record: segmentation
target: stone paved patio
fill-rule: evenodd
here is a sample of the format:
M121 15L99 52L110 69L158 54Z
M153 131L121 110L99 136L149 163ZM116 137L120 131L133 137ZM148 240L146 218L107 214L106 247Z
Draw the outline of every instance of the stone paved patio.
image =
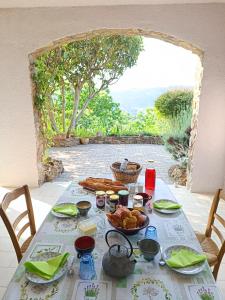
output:
M111 164L116 161L120 161L126 158L132 161L138 162L143 166L142 173L143 175L146 167L152 165L147 162L150 158L156 161L154 165L157 173L157 177L162 178L167 183L171 183L168 176L168 170L170 166L176 163L172 158L170 154L166 151L164 146L160 145L129 144L126 145L88 144L90 145L80 145L68 148L52 148L49 152L50 156L63 161L65 172L55 180L58 181L66 181L74 179L76 180L80 177L87 176L103 177L112 175L110 168Z

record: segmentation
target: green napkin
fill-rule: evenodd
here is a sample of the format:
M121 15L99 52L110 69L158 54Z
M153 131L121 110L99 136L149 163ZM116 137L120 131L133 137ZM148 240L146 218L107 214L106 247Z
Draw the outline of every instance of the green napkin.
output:
M179 268L191 266L196 264L200 262L202 262L206 260L206 256L204 255L195 253L187 249L182 249L178 250L174 250L171 254L171 257L165 261L169 267L175 268Z
M30 272L39 276L47 280L49 280L54 277L55 273L56 274L60 267L62 267L66 261L69 255L69 253L67 252L65 253L57 256L50 259L46 261L28 261L24 263L25 268Z
M169 201L165 200L160 200L162 201L153 203L153 207L159 209L178 209L182 207L181 205L177 203L173 203Z
M53 211L55 212L64 214L70 216L74 216L78 214L78 210L75 204L65 203L64 205L60 204L62 205L57 205L52 208Z

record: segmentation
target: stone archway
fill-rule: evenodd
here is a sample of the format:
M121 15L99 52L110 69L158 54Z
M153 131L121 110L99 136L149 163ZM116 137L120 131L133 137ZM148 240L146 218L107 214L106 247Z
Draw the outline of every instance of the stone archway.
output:
M35 94L35 86L32 80L32 74L34 70L34 62L36 58L45 52L55 48L63 44L71 42L78 40L89 39L101 35L125 35L129 36L136 35L140 35L144 37L159 39L190 51L195 54L199 57L199 62L198 66L196 82L194 90L193 107L193 111L191 129L191 133L189 149L189 159L187 171L188 171L187 185L190 189L192 182L193 158L194 147L197 135L198 118L199 106L199 99L201 87L201 83L203 72L202 61L204 53L202 49L186 41L181 40L167 34L159 32L140 29L101 29L65 37L51 42L50 44L43 47L29 54L30 70L32 86L32 96L34 100ZM44 140L42 134L40 120L40 115L39 111L35 108L33 100L34 117L36 134L37 152L37 162L39 178L39 183L43 183L43 172L42 163L41 163L44 150Z

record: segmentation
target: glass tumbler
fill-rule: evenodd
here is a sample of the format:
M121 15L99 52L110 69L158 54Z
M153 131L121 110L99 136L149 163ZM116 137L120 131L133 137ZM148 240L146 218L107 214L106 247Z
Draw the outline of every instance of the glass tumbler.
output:
M154 192L155 188L156 174L156 173L155 169L146 169L145 174L145 189L148 190L153 190Z
M146 229L145 234L145 238L148 239L152 239L157 241L157 231L156 227L152 226L148 226Z
M91 280L95 278L96 276L95 268L94 265L94 261L92 255L88 254L85 254L81 256L80 262L80 266L79 275L81 279L86 280Z

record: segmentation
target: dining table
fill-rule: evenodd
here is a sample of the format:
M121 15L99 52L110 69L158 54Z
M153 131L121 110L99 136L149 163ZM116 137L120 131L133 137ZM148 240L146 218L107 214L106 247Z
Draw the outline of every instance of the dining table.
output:
M197 274L183 275L168 267L159 265L160 253L156 255L154 259L150 261L145 260L138 249L137 244L145 235L145 229L141 230L136 234L127 236L134 248L133 256L136 261L135 269L132 274L124 278L115 279L105 274L102 265L102 258L109 248L105 240L105 235L108 230L113 229L107 219L105 210L97 209L95 194L83 189L77 182L71 182L56 202L57 204L70 202L76 203L82 200L90 201L92 206L86 217L76 217L58 218L50 211L36 234L18 266L8 286L3 299L8 300L126 300L184 300L189 299L212 300L223 299L212 275L211 270L206 260L202 271ZM171 214L162 214L154 209L147 212L149 219L149 225L155 226L157 230L157 239L163 251L171 246L182 245L190 247L202 253L200 245L190 224L182 208L175 213ZM31 260L45 252L54 252L59 253L70 252L71 266L73 260L73 271L72 275L67 272L59 279L47 284L40 284L29 281L26 274L24 263ZM96 274L93 280L82 280L79 276L80 259L77 255L74 245L74 241L83 234L79 231L79 223L85 219L91 219L97 226L97 230L94 235L95 247L92 253ZM168 199L180 203L172 193L167 184L157 177L155 190L152 194L152 202L161 199ZM132 197L128 200L131 206Z

